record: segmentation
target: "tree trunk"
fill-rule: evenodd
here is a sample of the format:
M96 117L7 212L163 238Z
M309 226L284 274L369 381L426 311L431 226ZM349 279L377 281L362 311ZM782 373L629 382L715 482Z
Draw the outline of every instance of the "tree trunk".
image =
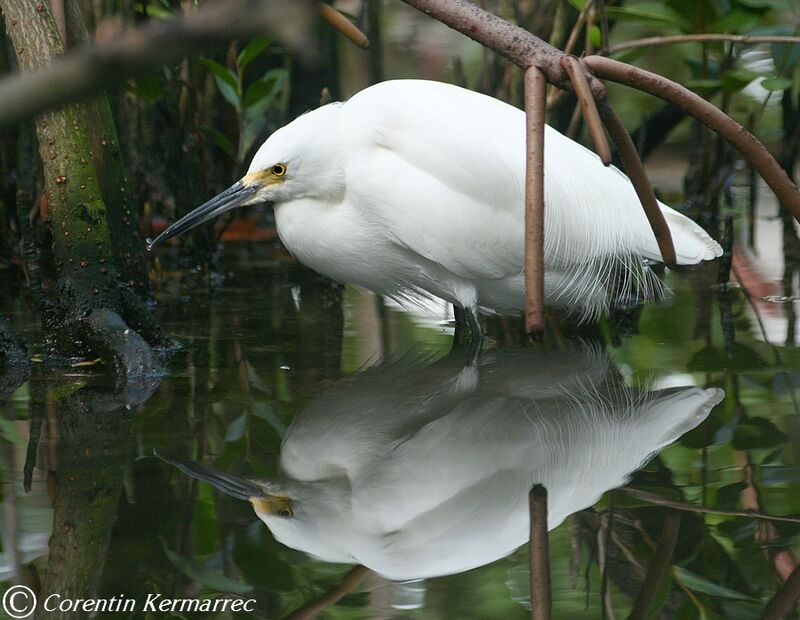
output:
M142 250L143 245L138 228L138 213L129 191L118 135L109 99L104 93L85 101L86 118L85 122L90 144L90 149L102 195L106 205L113 254L123 281L143 297L150 296L146 263ZM65 4L68 37L70 44L90 44L90 37L81 13L77 0L67 0Z
M126 360L134 358L151 360L150 356L123 350L129 345L140 348L143 343L136 333L123 340L101 332L108 328L115 331L117 324L113 317L108 321L86 321L93 311L105 309L124 318L153 344L163 342L160 332L132 289L122 282L124 278L116 262L108 213L92 155L91 138L86 128L87 108L85 104L71 103L60 109L48 111L36 119L35 125L44 172L44 187L52 234L53 253L58 284L57 297L55 302L57 350L68 355L86 355L91 351L103 355L125 373L140 371L126 366ZM46 3L36 3L25 0L0 0L6 26L22 72L35 72L53 61L64 47ZM106 178L118 182L121 177L121 162L117 162ZM110 120L102 110L94 120ZM117 232L124 235L131 232L122 227Z

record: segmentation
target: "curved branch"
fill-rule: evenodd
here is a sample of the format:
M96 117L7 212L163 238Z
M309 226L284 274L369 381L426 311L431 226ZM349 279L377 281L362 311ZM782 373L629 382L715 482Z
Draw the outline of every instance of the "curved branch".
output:
M674 265L676 261L676 255L671 233L657 200L652 186L631 137L620 118L613 109L608 101L599 106L600 114L605 125L614 143L625 171L629 177L644 210L657 241L663 262L668 265Z
M599 93L593 94L586 78L586 73L579 60L573 56L564 56L561 63L567 72L578 99L588 128L597 153L604 165L609 166L612 160L611 151L604 132L595 100L596 95L600 101L605 99L605 88Z
M675 103L724 138L737 149L773 190L780 202L789 210L796 220L800 221L800 194L785 172L763 144L738 123L703 98L682 86L666 78L612 59L599 56L588 56L583 61L597 77L621 83Z
M674 35L650 37L628 41L613 46L605 51L605 55L611 55L632 49L670 45L691 42L729 42L743 44L774 43L800 44L800 36L770 35L745 35L723 34L691 34L689 35Z
M208 3L193 13L172 19L153 21L144 26L124 31L111 41L76 49L33 73L0 80L0 128L12 126L45 110L82 97L96 91L120 84L129 78L144 74L162 65L178 61L187 54L209 49L233 39L269 33L297 54L309 59L311 49L309 31L312 2L308 0L229 0L225 2Z

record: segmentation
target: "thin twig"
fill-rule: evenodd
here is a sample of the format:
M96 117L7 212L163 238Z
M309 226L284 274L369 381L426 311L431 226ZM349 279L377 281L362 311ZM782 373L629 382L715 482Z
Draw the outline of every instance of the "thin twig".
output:
M526 332L530 335L543 334L545 327L544 304L544 151L546 79L538 67L531 66L524 73L524 91L526 115L526 143L527 147L525 197L525 281L526 285L525 324Z
M664 498L654 493L629 487L623 487L621 490L633 497L652 504L672 508L683 511L704 514L715 514L727 516L746 517L763 520L792 523L800 523L800 516L795 516L789 515L783 516L767 514L755 511L743 510L733 510L723 509L705 506L700 506L690 503Z
M800 44L800 36L768 35L751 35L717 34L703 33L705 34L674 35L650 37L628 41L612 46L606 50L605 55L612 55L632 49L670 45L691 42L705 43L710 42L728 42L744 44L773 43Z
M320 2L318 6L319 13L323 19L335 29L358 47L365 49L369 47L369 39L364 33L343 14L330 5Z
M547 490L541 484L537 484L530 490L529 497L530 530L529 539L531 615L533 620L551 620L551 587L548 536L547 534L548 510L547 502L548 498Z
M632 610L627 620L637 620L647 618L658 591L659 585L669 569L678 535L680 523L680 514L670 511L665 518L660 539Z
M582 60L597 77L621 83L649 93L680 106L697 119L720 135L739 151L773 190L781 204L790 211L796 220L800 221L800 194L786 173L762 143L737 122L698 95L671 80L644 70L601 56L590 56Z
M586 2L581 10L571 31L564 49L564 54L571 54L577 42L580 31L586 19L588 12L593 4L593 0L591 0Z
M291 613L285 620L307 620L313 618L326 608L335 604L345 596L354 590L367 576L371 571L364 566L358 565L353 568L344 578L340 584L335 588L314 601Z
M635 146L625 126L607 100L599 106L601 118L613 141L623 166L637 194L657 241L663 262L668 265L676 264L676 255L670 229L665 219Z
M595 101L595 97L597 93L593 94L580 61L575 56L564 56L562 62L574 89L581 107L584 117L597 153L604 165L609 166L612 160L611 152Z

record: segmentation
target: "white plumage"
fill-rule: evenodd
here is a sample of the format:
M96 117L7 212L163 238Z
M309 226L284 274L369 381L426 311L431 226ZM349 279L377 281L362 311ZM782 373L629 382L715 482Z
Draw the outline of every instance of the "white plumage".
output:
M620 485L653 454L702 422L724 394L722 390L687 387L653 391L625 388L608 358L594 349L546 354L529 350L501 350L485 355L478 366L465 367L457 352L424 368L405 361L367 370L342 381L317 398L294 419L282 443L277 479L258 482L254 487L292 504L293 515L283 516L256 507L256 512L280 542L327 561L362 564L390 579L401 580L450 574L472 569L506 556L529 539L528 490L538 482L548 488L549 529L558 526L569 514L594 504L606 490ZM232 478L191 464L177 463L183 470L225 488Z
M495 99L448 84L417 80L381 82L362 91L344 103L333 103L306 114L272 134L258 151L244 180L169 228L157 240L167 238L232 207L260 201L274 201L278 233L285 245L300 261L331 278L402 299L418 294L438 296L467 309L509 313L524 309L523 244L524 223L525 113ZM642 264L643 259L660 260L659 248L629 180L615 168L606 168L592 152L548 127L545 138L545 302L586 316L595 315L620 300L657 298L661 284ZM721 255L721 248L695 222L661 204L671 229L679 264L694 264Z

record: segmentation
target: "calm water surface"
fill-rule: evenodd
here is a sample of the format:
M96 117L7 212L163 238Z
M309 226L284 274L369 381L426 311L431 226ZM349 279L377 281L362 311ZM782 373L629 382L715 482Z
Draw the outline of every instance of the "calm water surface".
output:
M129 386L110 386L94 364L57 373L36 362L30 377L7 375L2 384L3 549L0 570L5 588L20 581L46 595L135 599L138 611L99 617L144 617L141 607L149 594L192 599L255 598L254 612L236 617L299 618L318 610L324 618L529 618L527 491L537 481L549 489L554 614L566 618L626 617L634 604L660 541L679 518L679 533L668 572L654 594L661 618L754 618L795 566L800 521L760 520L748 513L800 514L800 439L796 395L800 380L791 295L753 295L754 285L719 288L715 266L665 274L673 295L664 303L618 315L592 328L562 325L541 344L524 347L517 321L489 320L490 343L478 363L465 368L465 351L452 347L452 330L444 304L409 313L358 289L340 289L302 268L276 248L230 244L222 263L223 282L211 287L200 275L175 270L172 256L162 255L156 281L160 322L183 346L162 378ZM268 528L247 503L220 493L153 456L155 452L266 480L292 503L293 517L270 516ZM36 324L18 300L4 307L35 339ZM230 615L156 612L149 617L226 617ZM758 265L745 252L737 259L740 270Z

